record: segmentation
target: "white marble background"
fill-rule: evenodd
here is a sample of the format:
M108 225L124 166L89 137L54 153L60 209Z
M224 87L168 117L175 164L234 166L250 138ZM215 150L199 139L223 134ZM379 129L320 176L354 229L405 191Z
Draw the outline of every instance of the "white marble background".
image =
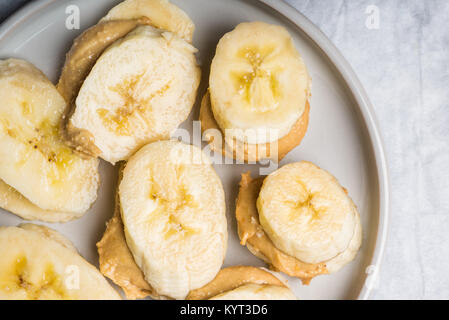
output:
M375 299L449 299L449 0L285 0L314 22L337 46L353 67L366 89L374 105L385 143L391 178L391 214L388 243L380 274L380 284L371 297ZM28 0L0 0L0 22L9 15L11 11ZM366 8L378 10L379 16L379 29L369 29L365 23L370 17Z

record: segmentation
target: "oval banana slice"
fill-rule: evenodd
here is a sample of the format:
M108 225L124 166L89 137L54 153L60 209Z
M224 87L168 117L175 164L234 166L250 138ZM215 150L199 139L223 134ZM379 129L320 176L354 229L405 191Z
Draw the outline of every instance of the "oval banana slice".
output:
M120 160L126 160L141 147L147 143L167 138L188 116L194 103L200 79L200 70L197 65L194 53L197 50L188 43L171 33L148 26L140 26L126 36L109 47L100 57L85 80L76 99L74 112L69 121L68 130L80 130L89 132L95 145L100 151L99 156L105 160L114 163Z
M147 145L130 158L123 172L123 177L119 187L119 194L126 241L136 263L145 274L145 278L158 294L177 299L184 299L189 291L203 286L214 278L223 263L227 246L227 229L224 193L221 182L211 165L209 159L199 148L174 141L162 141Z
M0 227L0 251L2 255L0 262L0 299L23 300L53 300L66 299L70 300L87 299L120 299L119 295L110 285L97 269L82 258L76 251L70 241L55 231L42 226L30 225L24 225L17 227Z
M165 0L127 0L122 2L110 10L106 16L101 21L136 19L147 17L153 26L178 34L182 38L189 42L192 42L195 27L193 23L186 13L178 7Z
M223 36L219 42L212 62L209 82L210 86L212 109L218 124L225 133L241 141L253 144L259 144L273 142L287 135L304 112L310 93L310 79L305 65L293 42L292 38L286 29L282 27L261 22L240 23L233 31Z
M35 210L29 204L24 205L31 210L32 215L43 220L64 221L74 217L78 217L85 213L96 199L99 184L98 159L83 159L72 151L63 141L59 133L59 126L66 108L66 104L54 86L45 76L42 72L29 63L21 60L11 59L0 61L0 94L2 101L0 108L0 179L14 189L2 188L2 206L21 216L20 204L13 201L20 201L14 191L18 192L36 206ZM46 216L45 210L59 212L63 212L60 219ZM25 219L30 215L24 213Z
M257 206L260 222L264 230L277 248L303 262L314 264L330 260L338 256L351 247L350 262L360 246L361 237L355 237L356 233L361 233L358 213L354 204L345 191L331 174L309 162L302 162L289 164L271 174L265 179L257 200ZM358 243L351 243L354 238L358 239Z

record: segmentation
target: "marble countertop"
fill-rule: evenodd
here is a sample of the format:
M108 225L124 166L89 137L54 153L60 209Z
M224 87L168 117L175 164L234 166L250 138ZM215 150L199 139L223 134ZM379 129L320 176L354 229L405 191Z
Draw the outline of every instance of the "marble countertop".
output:
M372 295L372 299L449 299L449 182L449 20L449 0L339 0L328 1L318 0L286 0L318 26L340 50L355 70L373 102L385 144L391 179L391 210L388 241L380 275L380 282ZM0 23L2 20L28 0L0 0Z

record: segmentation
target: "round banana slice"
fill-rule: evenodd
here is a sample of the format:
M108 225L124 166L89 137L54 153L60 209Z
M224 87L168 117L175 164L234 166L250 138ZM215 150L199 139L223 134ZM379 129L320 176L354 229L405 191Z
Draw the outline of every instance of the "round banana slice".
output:
M353 259L360 245L361 237L355 235L361 233L361 229L357 209L345 190L332 175L309 162L305 161L286 165L268 176L264 181L257 200L257 206L260 222L264 231L277 248L289 255L303 262L313 264L327 261L339 256L349 248L351 252L349 261ZM357 243L351 243L354 238L358 239Z
M153 26L178 34L182 38L189 42L192 42L195 26L187 14L178 7L165 0L127 0L122 2L110 10L106 16L101 21L136 19L147 17Z
M123 172L123 177L119 187L119 194L126 241L136 263L143 272L148 283L156 290L158 295L179 299L185 298L189 291L203 286L214 278L223 263L227 246L227 229L224 193L221 182L211 165L209 159L199 148L174 141L161 141L147 145L130 158Z
M296 297L279 274L267 270L263 268L259 268L248 266L233 266L221 270L213 280L201 288L191 291L187 297L188 300L281 300L296 300Z
M292 277L300 278L304 285L308 285L313 278L319 275L329 273L326 263L312 264L308 264L288 255L277 248L269 238L260 224L258 212L256 204L264 178L262 177L256 179L252 179L249 173L244 173L240 182L239 191L236 204L236 217L238 229L238 234L241 241L241 245L247 246L248 250L256 256L269 264L271 269L280 271Z
M226 134L244 142L259 144L273 142L287 135L303 114L310 94L310 79L305 65L293 42L292 38L286 29L282 27L261 22L240 23L233 31L224 35L219 42L211 67L210 80L210 89L213 114L219 125Z
M0 227L0 250L2 254L0 261L0 299L23 300L52 300L67 299L71 300L98 299L120 299L119 295L110 285L97 269L82 258L76 251L70 241L55 231L42 226L30 225L23 225L18 227Z
M67 130L76 132L83 131L88 133L99 152L99 156L105 160L114 163L120 160L126 160L141 147L150 142L168 138L173 131L188 117L196 97L196 93L200 80L200 70L197 65L194 53L197 50L188 43L171 33L148 26L140 26L126 36L109 47L100 57L85 80L76 99L74 112L69 121Z
M59 126L67 105L56 89L43 73L28 62L14 59L0 60L0 94L2 101L0 108L0 180L11 187L10 189L2 187L1 206L15 213L22 216L21 207L26 207L23 216L36 218L48 221L65 221L80 216L85 213L96 199L99 184L98 159L83 159L72 151L63 141L59 133ZM45 211L62 212L60 220L56 217L56 213L50 217ZM26 199L21 200L15 192L21 193ZM22 204L27 198L31 203Z

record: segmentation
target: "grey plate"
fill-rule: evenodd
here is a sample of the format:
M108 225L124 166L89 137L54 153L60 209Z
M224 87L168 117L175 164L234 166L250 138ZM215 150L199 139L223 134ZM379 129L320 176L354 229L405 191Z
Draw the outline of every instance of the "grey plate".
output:
M315 278L309 286L302 286L299 280L291 278L289 282L300 299L366 299L375 285L375 277L380 265L386 238L389 200L387 166L381 140L371 104L362 86L349 65L332 43L304 16L283 2L275 0L246 1L238 0L172 0L190 15L196 26L194 45L200 50L199 57L203 67L203 81L200 91L201 95L207 86L209 67L217 43L221 36L240 22L260 20L285 26L294 37L297 47L305 60L313 80L311 119L308 132L302 144L283 159L282 164L302 160L309 160L334 174L342 185L346 187L360 210L364 232L362 247L356 259L337 274ZM99 0L75 0L69 1L42 0L33 2L18 12L0 27L0 58L16 57L28 60L44 71L51 80L56 81L64 60L65 55L75 37L88 27L92 25L119 1ZM101 166L102 184L97 202L83 218L66 224L46 224L61 232L72 240L83 256L93 264L99 265L95 244L100 238L105 228L105 223L112 214L116 174L113 167L103 162ZM265 265L238 243L234 213L239 178L241 173L250 170L257 176L260 165L215 165L223 182L228 206L229 247L224 266L243 264L261 266ZM67 5L76 4L81 11L81 30L67 30L65 26ZM17 225L22 220L0 209L0 225ZM192 120L198 116L198 103L189 119L183 124L183 128L192 129Z

